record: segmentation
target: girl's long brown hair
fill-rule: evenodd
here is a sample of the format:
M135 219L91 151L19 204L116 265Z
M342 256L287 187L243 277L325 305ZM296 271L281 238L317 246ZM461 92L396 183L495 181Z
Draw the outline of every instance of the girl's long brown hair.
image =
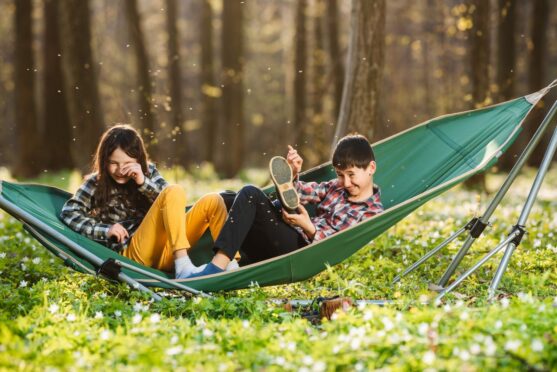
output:
M92 171L97 174L97 186L93 200L93 206L97 211L107 205L112 191L116 189L124 192L131 203L142 212L146 212L150 206L149 200L142 194L138 191L138 187L132 179L124 185L120 185L113 180L108 171L108 162L110 156L118 147L129 156L137 160L140 165L145 176L149 176L148 163L148 157L143 140L137 131L129 125L125 124L117 124L106 131L102 136L100 141L94 158Z

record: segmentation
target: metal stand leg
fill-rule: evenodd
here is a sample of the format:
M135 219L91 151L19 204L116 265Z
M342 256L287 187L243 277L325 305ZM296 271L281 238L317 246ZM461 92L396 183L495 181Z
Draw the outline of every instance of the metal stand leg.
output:
M557 130L556 128L549 144L531 189L524 207L519 217L517 225L520 226L525 226L527 220L540 189L544 178L547 173L548 169L557 149ZM498 268L489 288L489 297L492 298L508 265L509 260L518 244L514 245L512 243L507 249Z
M393 280L393 284L397 282L403 277L413 271L460 235L466 230L470 230L470 234L467 238L440 280L439 285L444 287L452 276L471 246L489 224L489 220L512 184L518 175L523 166L543 136L543 135L557 113L557 100L549 110L541 124L513 167L505 181L486 210L482 217L473 219L467 223L467 225L460 229L439 245L427 253Z
M0 207L16 218L21 220L26 224L32 223L35 226L40 226L45 233L53 237L69 248L78 255L97 267L100 267L104 262L103 260L77 244L73 241L41 221L29 213L15 205L8 202L5 198L0 195ZM166 283L171 284L180 289L185 290L195 295L208 296L202 292L178 283L175 283L150 272L120 262L121 266L131 270L137 271ZM158 295L140 283L126 274L119 272L117 279L128 284L133 288L150 294L153 299L157 301L163 299ZM37 229L30 226L28 227L35 233L42 235Z
M502 277L508 265L510 259L514 251L521 241L523 236L526 232L525 227L526 222L548 170L551 162L557 149L557 128L556 128L546 151L541 165L539 169L517 223L514 227L512 231L505 240L483 258L469 270L449 286L441 292L437 298L438 300L442 298L476 270L494 255L503 248L506 248L505 253L490 285L489 290L489 298L491 299L495 293Z

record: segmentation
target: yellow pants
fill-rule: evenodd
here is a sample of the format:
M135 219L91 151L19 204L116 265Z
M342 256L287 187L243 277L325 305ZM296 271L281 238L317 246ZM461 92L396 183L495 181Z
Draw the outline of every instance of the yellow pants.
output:
M206 195L196 202L188 212L184 213L186 205L186 197L183 188L177 185L172 185L167 187L160 193L131 239L129 246L123 251L122 255L150 267L169 272L174 271L174 251L182 249L188 249L195 245L209 227L213 240L218 236L227 217L227 211L224 201L220 195L216 193Z

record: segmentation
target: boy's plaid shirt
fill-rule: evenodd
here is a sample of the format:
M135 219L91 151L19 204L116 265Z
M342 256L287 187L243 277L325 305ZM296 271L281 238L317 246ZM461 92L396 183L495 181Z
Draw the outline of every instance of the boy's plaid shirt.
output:
M108 232L111 226L116 223L122 224L128 231L130 238L144 218L144 213L140 211L120 192L114 190L108 203L99 210L94 210L93 205L94 196L97 186L97 173L89 176L76 192L73 197L64 204L60 216L63 222L75 231L93 240L97 241L118 252L127 247L129 239L123 243L112 242L108 240ZM153 164L149 164L149 176L145 176L145 182L137 189L148 198L151 204L168 184L160 174Z
M313 241L320 240L335 233L345 229L359 222L382 212L383 208L380 198L380 190L377 185L373 185L373 190L374 194L367 200L359 202L353 202L348 199L349 194L339 183L337 179L331 181L319 183L315 182L311 182L295 181L295 186L300 196L300 200L302 204L317 204L316 209L316 215L311 220L316 228L316 232ZM300 233L307 239L306 235L301 228L297 228Z

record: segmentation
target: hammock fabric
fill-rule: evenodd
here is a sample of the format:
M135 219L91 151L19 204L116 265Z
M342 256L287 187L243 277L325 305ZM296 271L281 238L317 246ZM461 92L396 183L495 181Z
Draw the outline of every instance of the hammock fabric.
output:
M198 278L175 281L193 288L206 291L228 290L246 288L255 282L262 286L283 284L305 280L326 269L327 265L335 265L349 257L406 216L428 201L471 176L492 166L502 154L512 143L521 130L523 121L538 100L545 94L547 90L496 105L476 110L449 115L433 119L373 145L377 161L377 171L374 181L381 186L385 212L325 239L288 254L241 267L237 270ZM42 222L33 224L16 215L31 234L49 250L64 260L65 264L80 272L95 274L96 267L59 242L56 237L44 231L45 225L52 228L103 260L114 258L172 280L172 274L144 267L73 231L59 220L58 215L63 204L71 196L67 192L43 185L17 184L4 181L0 183L2 207L6 202L17 206ZM337 177L329 162L302 174L301 178L306 181L324 181ZM211 255L212 241L207 233L192 251L191 255L194 262L206 261ZM170 288L168 284L127 269L121 269L124 273L147 286Z

